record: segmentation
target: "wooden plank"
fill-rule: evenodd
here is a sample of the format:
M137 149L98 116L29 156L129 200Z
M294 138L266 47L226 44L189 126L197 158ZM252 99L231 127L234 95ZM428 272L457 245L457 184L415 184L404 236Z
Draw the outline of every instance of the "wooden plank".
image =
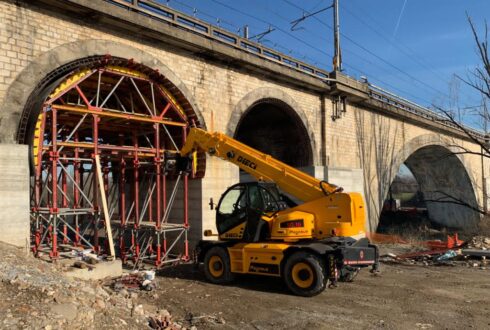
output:
M112 234L112 230L108 207L107 202L107 198L105 192L101 166L100 159L100 155L95 155L95 159L98 183L102 202L102 206L104 214L105 224L109 246L110 252L110 258L115 260L115 252L113 239Z

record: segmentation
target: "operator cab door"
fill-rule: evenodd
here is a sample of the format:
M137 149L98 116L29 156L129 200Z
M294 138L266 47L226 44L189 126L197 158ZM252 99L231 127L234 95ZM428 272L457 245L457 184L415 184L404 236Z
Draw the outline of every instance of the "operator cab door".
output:
M248 204L247 187L244 185L239 184L229 188L222 196L219 202L216 212L216 222L218 233L222 238L229 239L241 239L243 236L244 227L248 217L247 209Z
M244 234L243 239L248 242L255 242L259 241L260 237L260 231L263 226L268 224L261 219L264 212L264 203L263 198L261 193L261 189L258 184L251 183L247 185L248 196L247 221Z
M262 219L262 215L273 213L280 210L280 206L274 194L268 189L257 183L244 183L231 186L222 196L217 209L217 227L219 235L223 239L242 239L248 242L256 242L266 239L269 235L269 227L267 222Z

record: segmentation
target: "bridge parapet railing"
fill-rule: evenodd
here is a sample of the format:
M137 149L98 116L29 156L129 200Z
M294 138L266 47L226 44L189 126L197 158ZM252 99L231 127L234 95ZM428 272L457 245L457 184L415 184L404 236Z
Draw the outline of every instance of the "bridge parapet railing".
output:
M208 23L202 20L185 14L153 0L103 0L109 3L157 20L165 22L175 27L194 33L205 36L205 37L244 51L262 58L282 65L289 68L322 80L326 83L329 83L329 72L313 66L258 43L221 28ZM369 84L369 97L373 99L424 118L444 125L456 129L460 130L462 129L443 116L433 111L372 84ZM485 135L480 131L464 126L468 133L473 134L476 138L484 139Z
M206 37L226 44L232 47L246 51L257 56L280 64L309 75L322 79L328 78L329 72L315 67L292 57L286 55L282 53L246 38L241 37L236 34L191 16L184 14L165 5L158 3L153 0L104 0L107 2L152 18L157 20L166 22L174 26Z
M432 121L437 122L449 127L459 130L462 128L452 122L446 117L434 111L424 107L404 98L385 90L378 86L369 84L370 94L369 96L373 99L397 108L403 110ZM469 133L479 139L485 139L485 134L480 131L476 130L465 125L460 125Z

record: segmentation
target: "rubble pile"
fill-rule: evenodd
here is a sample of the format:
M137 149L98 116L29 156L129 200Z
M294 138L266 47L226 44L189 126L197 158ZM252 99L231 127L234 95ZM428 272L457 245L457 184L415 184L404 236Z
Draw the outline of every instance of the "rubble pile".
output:
M396 255L391 253L380 256L380 261L384 263L393 264L406 264L410 265L431 266L455 266L456 264L454 257L458 255L456 251L450 250L444 253L432 254L431 251L424 251L424 252L402 255Z
M476 236L472 238L472 239L468 241L467 246L469 248L480 249L485 250L489 250L490 248L490 237L480 236Z
M82 281L63 276L60 264L47 263L33 257L30 252L0 243L0 308L2 315L0 322L0 328L45 329L77 329L128 328L185 329L184 322L174 321L168 310L147 303L156 293L148 290L149 286L146 282L143 289L136 286L133 290L119 286L117 291L104 282L96 281Z
M482 236L476 236L466 242L458 240L456 235L454 240L449 235L447 242L439 241L428 241L424 243L429 249L419 251L415 249L411 252L405 252L400 254L388 253L380 256L380 261L386 263L392 263L428 266L454 266L458 265L476 268L483 270L487 270L488 260L490 256L490 242L490 238Z

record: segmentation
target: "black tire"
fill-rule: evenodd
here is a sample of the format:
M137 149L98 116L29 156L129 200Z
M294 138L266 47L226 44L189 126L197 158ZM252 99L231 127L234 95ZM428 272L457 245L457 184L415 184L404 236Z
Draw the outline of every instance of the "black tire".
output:
M296 295L301 296L309 297L317 295L326 289L328 279L325 276L325 269L323 261L318 256L306 251L299 251L288 257L285 263L283 277L288 289Z
M231 272L230 260L229 255L226 248L220 246L216 246L211 248L205 253L204 260L204 273L207 280L212 283L217 284L226 284L232 282L235 276Z

